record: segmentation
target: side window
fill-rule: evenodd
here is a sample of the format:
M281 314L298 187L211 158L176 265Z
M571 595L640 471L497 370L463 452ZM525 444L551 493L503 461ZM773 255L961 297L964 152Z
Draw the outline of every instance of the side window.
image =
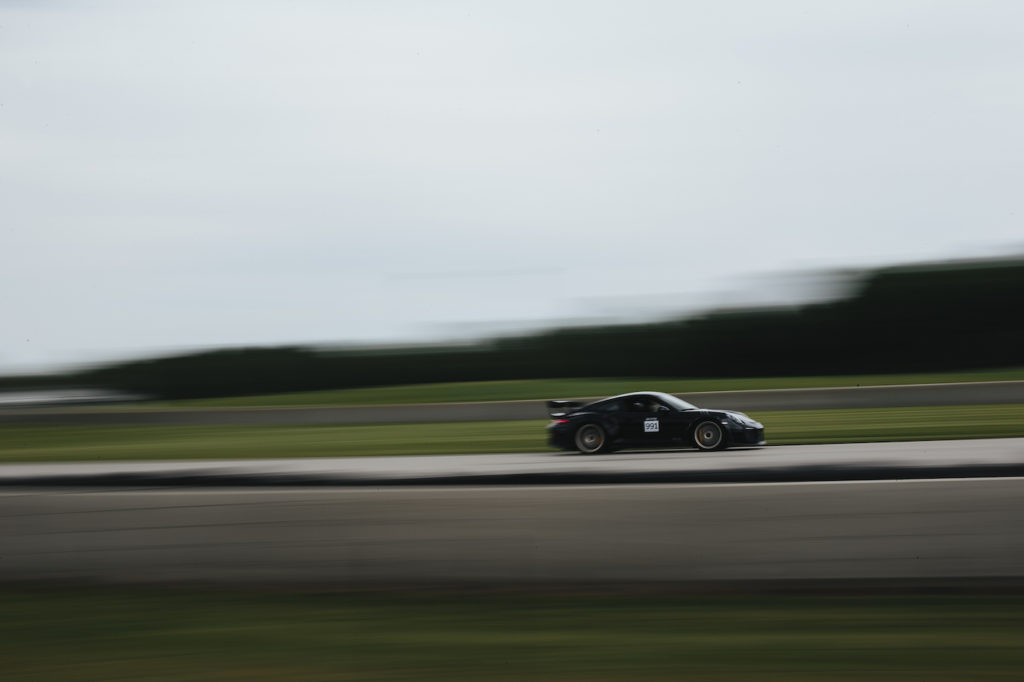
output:
M622 410L622 401L618 400L613 400L601 404L592 408L596 411L605 412L618 412Z
M630 398L628 408L631 412L648 414L667 411L669 409L659 400L652 396L635 396Z
M650 412L650 399L642 396L635 396L629 399L629 404L628 408L630 412L643 413Z
M668 412L672 410L659 399L652 399L650 402L650 408L652 412Z

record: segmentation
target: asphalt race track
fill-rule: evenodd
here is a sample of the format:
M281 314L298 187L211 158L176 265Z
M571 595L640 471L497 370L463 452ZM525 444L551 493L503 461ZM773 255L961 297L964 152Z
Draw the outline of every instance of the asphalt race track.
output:
M466 487L439 488L104 491L9 491L0 493L0 580L137 582L200 581L207 583L451 584L460 585L661 581L726 581L848 579L1018 578L1024 575L1024 479L1010 478L795 484Z
M555 453L503 455L198 462L125 462L0 465L0 581L272 583L479 585L673 582L684 583L767 581L1024 579L1024 438L979 440L774 447L723 452L638 452L589 457ZM546 485L507 485L535 481Z
M510 454L243 460L125 461L78 463L0 464L0 487L109 486L163 487L388 486L485 485L539 484L560 485L652 483L777 482L1024 476L1024 438L787 446L727 450L709 453L694 450L621 452L588 456L554 451Z

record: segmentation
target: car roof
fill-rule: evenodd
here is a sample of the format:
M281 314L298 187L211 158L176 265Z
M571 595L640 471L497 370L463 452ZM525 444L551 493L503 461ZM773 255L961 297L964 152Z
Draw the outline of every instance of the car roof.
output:
M634 392L616 395L594 402L602 402L606 400L610 400L624 398L637 397L641 396L646 397L659 397L657 398L673 397L666 393L655 391L637 391L639 392Z
M579 411L585 411L587 407L619 399L648 398L656 398L667 404L677 407L680 402L688 406L684 409L701 409L696 406L680 398L668 393L657 391L638 391L611 396L600 400L593 401L582 407Z
M593 401L588 404L593 405L619 399L640 398L640 397L645 398L653 397L663 399L667 397L672 398L670 395L662 392L652 391L639 391L616 395Z

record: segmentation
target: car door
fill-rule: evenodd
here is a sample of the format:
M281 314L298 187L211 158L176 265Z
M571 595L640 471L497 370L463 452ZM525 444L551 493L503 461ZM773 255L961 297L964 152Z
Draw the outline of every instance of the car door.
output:
M671 413L670 409L652 396L641 396L632 396L625 400L624 427L624 438L632 445L640 447L656 447L671 441L670 417Z
M660 429L663 435L665 444L678 445L687 445L690 441L689 433L695 419L700 413L696 410L681 410L671 405L665 405L665 411L660 414Z

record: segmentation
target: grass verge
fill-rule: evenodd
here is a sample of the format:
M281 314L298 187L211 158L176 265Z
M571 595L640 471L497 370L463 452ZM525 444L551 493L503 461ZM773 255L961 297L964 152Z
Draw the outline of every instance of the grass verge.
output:
M311 427L286 426L244 427L197 426L158 427L64 426L7 426L0 428L0 461L11 462L318 457L532 452L545 450L544 421L511 421ZM920 440L1024 436L1024 405L969 406L761 412L751 414L764 423L771 444L796 444Z
M198 400L187 400L144 404L138 407L162 408L300 406L323 405L352 405L519 400L604 396L639 390L656 390L682 394L709 391L913 384L1024 380L1024 367L974 372L887 375L718 379L679 379L653 378L524 380L426 384Z
M78 589L18 590L0 589L0 654L6 679L29 682L47 680L249 680L260 682L303 680L586 680L590 682L677 680L928 680L1016 680L1024 669L1024 598L1019 596L759 597L602 596L543 594L308 593L216 592L208 590Z

